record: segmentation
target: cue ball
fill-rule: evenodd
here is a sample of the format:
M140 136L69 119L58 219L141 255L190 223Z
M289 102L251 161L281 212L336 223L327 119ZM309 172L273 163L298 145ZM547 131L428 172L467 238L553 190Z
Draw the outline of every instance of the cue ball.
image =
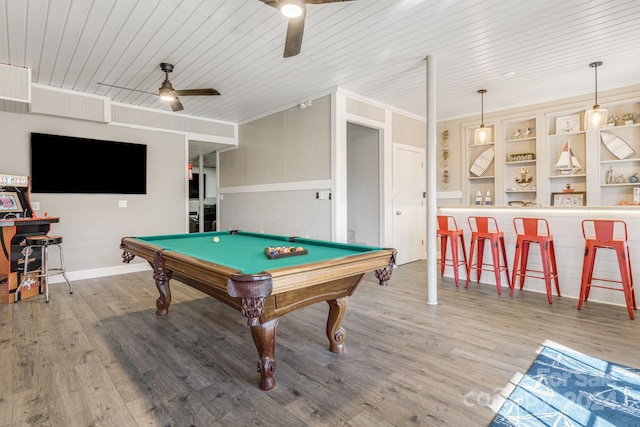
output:
M213 242L218 243L220 241L219 236L218 238L217 236L213 238Z

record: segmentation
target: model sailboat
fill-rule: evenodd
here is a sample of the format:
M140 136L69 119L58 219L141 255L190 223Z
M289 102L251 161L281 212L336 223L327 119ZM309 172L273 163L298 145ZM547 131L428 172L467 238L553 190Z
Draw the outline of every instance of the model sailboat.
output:
M568 139L563 149L555 166L555 170L562 175L568 175L575 174L578 170L582 169L582 167L575 156L571 148L570 141Z

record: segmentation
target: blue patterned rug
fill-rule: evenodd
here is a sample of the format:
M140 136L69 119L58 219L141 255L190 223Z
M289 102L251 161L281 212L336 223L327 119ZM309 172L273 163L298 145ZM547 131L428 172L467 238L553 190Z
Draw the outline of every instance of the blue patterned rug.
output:
M585 355L552 342L545 342L538 356L527 373L516 382L515 386L505 399L489 427L515 426L594 427L640 427L640 369L619 365Z

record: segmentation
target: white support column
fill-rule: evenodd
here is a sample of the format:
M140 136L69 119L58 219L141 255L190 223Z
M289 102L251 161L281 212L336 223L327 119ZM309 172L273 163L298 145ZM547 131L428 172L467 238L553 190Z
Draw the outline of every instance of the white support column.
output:
M426 179L427 199L426 220L427 228L426 226L427 258L426 262L427 274L427 303L431 305L437 305L437 267L436 226L437 220L436 207L436 123L436 75L435 70L436 64L434 56L429 56L425 59L426 65L426 148L427 158Z
M199 216L198 214L199 222L199 232L204 232L205 223L204 216L205 215L204 210L205 187L204 184L204 157L201 153L198 158L199 168L198 184L199 202Z

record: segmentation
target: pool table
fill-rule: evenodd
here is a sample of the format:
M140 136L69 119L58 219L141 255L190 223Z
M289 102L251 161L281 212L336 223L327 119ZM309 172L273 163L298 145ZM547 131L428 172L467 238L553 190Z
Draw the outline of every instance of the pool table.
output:
M396 250L303 238L236 231L185 234L122 238L123 262L129 262L137 255L150 263L159 294L156 304L158 316L166 316L171 302L169 280L174 278L215 298L238 310L247 318L258 354L259 387L263 390L271 390L276 386L275 377L276 363L274 355L277 328L280 316L317 302L326 301L329 307L326 329L330 352L341 353L345 351L345 332L341 324L347 308L347 297L352 295L367 272L375 271L380 284L384 286L390 278L395 262ZM264 250L270 247L296 247L301 254L269 254Z

